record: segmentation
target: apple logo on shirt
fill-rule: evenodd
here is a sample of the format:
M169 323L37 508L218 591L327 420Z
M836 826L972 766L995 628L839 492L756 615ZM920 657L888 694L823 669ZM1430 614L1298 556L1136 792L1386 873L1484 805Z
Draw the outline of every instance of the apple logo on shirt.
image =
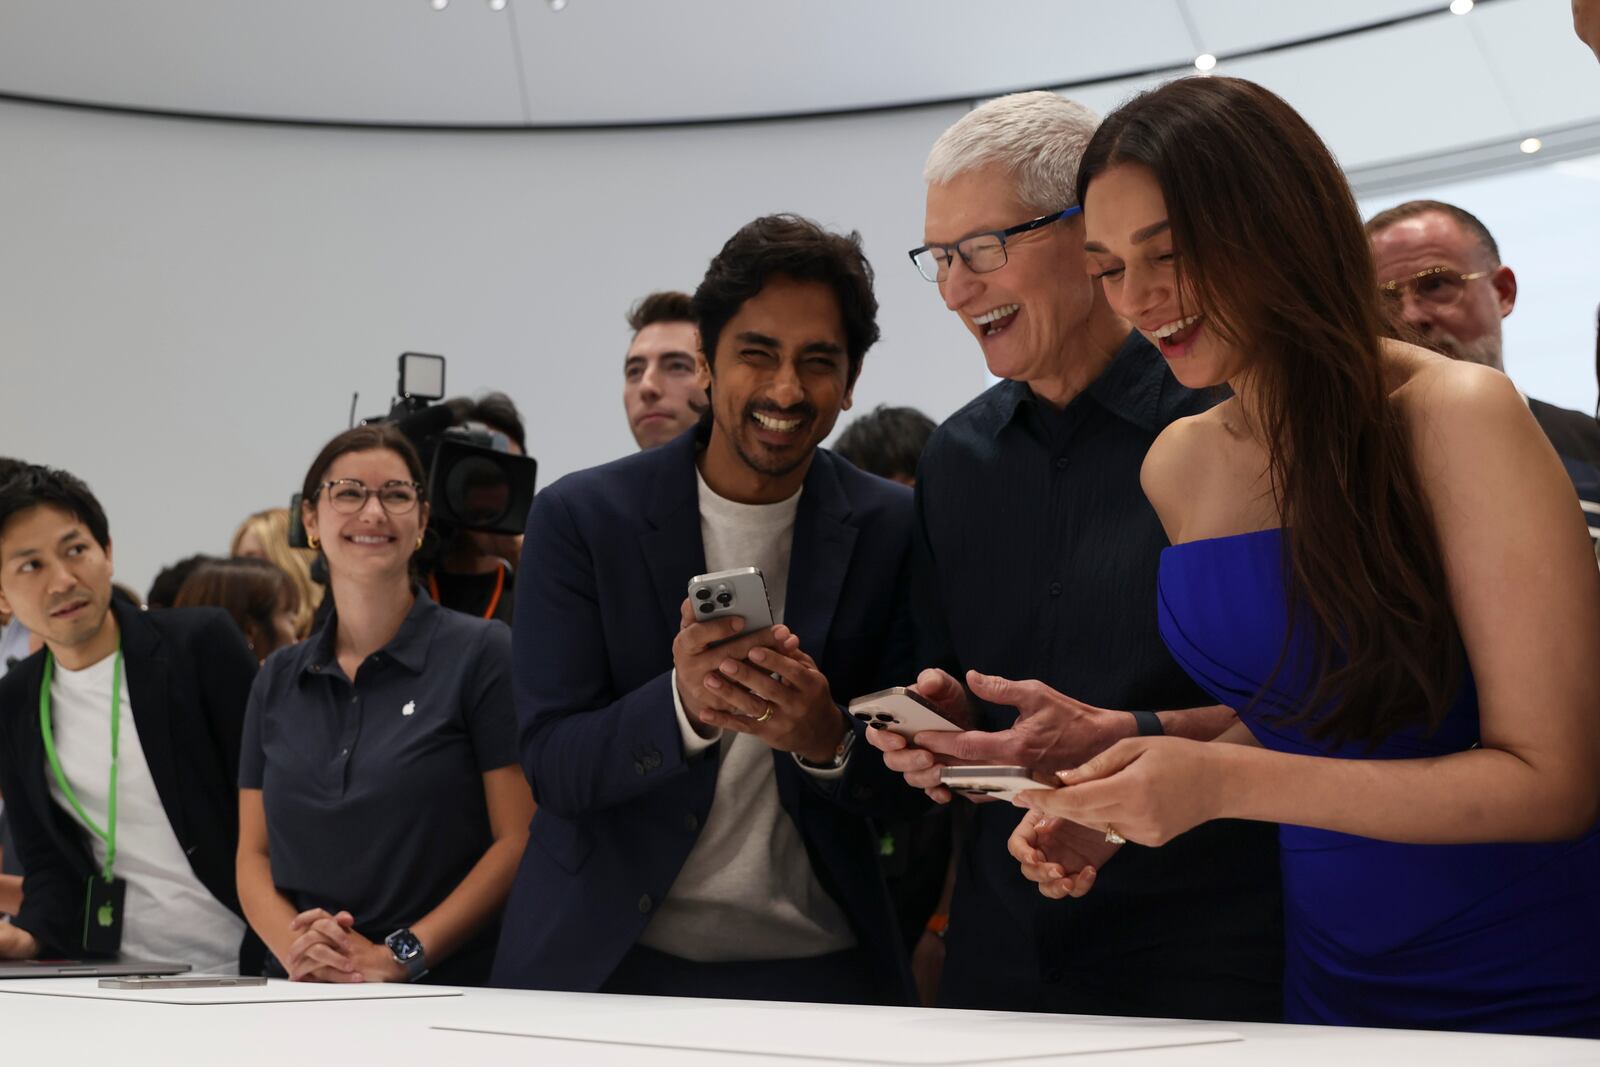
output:
M402 715L408 717L413 715L416 710L416 705L414 700L408 702L401 708Z

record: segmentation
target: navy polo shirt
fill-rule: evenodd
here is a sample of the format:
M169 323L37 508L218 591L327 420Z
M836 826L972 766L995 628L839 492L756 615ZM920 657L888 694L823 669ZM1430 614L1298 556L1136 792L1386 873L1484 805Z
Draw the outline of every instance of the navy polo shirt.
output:
M247 706L240 766L240 788L262 789L274 884L300 909L349 910L361 934L376 940L423 917L454 890L492 842L482 774L518 763L510 667L510 629L502 624L443 609L418 589L415 603L393 639L362 665L353 684L335 659L336 612L309 640L273 653L257 675Z

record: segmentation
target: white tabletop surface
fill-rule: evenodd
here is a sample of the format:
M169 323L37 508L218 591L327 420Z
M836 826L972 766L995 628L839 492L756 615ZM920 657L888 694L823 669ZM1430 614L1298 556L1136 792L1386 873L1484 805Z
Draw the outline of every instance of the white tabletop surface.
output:
M177 1005L45 996L22 992L23 983L0 982L0 1061L9 1064L92 1063L131 1067L175 1067L219 1063L281 1067L296 1063L382 1064L386 1067L451 1067L458 1063L695 1067L768 1065L934 1063L970 1056L974 1041L992 1040L996 1057L962 1062L1021 1063L1031 1067L1106 1064L1112 1067L1211 1067L1217 1065L1316 1067L1323 1065L1447 1064L1451 1067L1529 1067L1600 1063L1600 1042L1255 1024L1138 1020L916 1009L776 1004L470 989L461 997L356 1001ZM1133 1034L1157 1040L1199 1037L1215 1043L1067 1055L1052 1051L1017 1060L1006 1055L1047 1035L1065 1050L1089 1036ZM507 1036L511 1032L559 1034L560 1038ZM87 989L94 979L60 979ZM856 1058L846 1061L835 1055L842 1047ZM761 1051L724 1051L752 1044Z

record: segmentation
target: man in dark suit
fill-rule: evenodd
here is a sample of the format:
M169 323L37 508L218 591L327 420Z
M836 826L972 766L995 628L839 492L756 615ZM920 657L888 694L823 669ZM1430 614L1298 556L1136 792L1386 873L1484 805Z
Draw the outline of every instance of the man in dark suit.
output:
M789 1000L903 1002L909 995L908 975L865 817L914 799L864 746L842 704L906 675L911 651L905 592L911 521L910 491L862 472L818 447L849 400L865 353L877 336L871 274L855 236L841 237L791 215L759 219L739 231L713 261L693 300L712 375L711 419L664 446L564 478L538 496L529 516L515 630L517 696L524 764L540 806L504 919L494 984L533 988ZM776 626L744 633L733 619L698 622L684 590L694 575L745 566L761 569Z
M104 512L83 482L62 471L31 466L0 487L0 607L15 614L46 646L0 679L0 787L25 873L23 905L13 924L0 926L0 957L123 955L188 963L200 970L258 969L262 950L246 931L235 889L238 756L244 709L257 663L226 614L208 608L148 614L113 597L111 540Z

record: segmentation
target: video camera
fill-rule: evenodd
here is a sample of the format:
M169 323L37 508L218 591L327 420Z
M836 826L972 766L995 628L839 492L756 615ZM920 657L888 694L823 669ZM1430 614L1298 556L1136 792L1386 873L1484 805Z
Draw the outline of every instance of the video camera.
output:
M439 403L445 395L445 357L408 351L400 355L398 393L387 415L362 419L362 425L388 421L416 446L427 474L427 496L430 506L430 537L435 528L442 533L460 529L497 534L521 534L536 486L537 461L508 451L505 435L491 429L457 425L461 415L448 404ZM292 547L309 547L301 519L301 494L295 494L290 503L290 542Z

